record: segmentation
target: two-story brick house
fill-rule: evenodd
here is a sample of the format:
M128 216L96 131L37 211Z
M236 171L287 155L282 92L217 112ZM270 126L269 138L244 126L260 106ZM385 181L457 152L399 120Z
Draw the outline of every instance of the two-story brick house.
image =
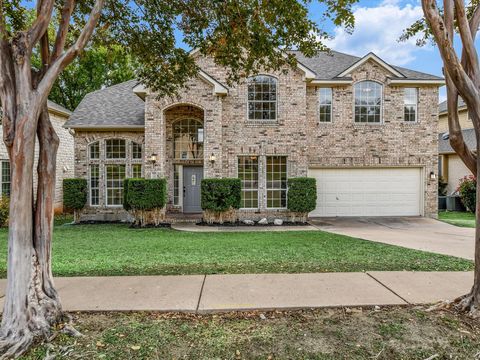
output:
M442 78L390 65L373 54L360 58L337 52L321 53L312 59L297 53L298 67L287 72L265 73L246 79L233 87L226 86L226 70L194 50L193 55L201 70L178 97L160 99L134 80L88 94L65 126L75 130L75 176L89 179L89 202L82 218L102 220L118 219L126 216L122 209L122 179L126 177L168 178L169 210L186 213L200 212L200 180L206 177L238 177L243 180L241 218L278 217L286 216L287 177L310 176L317 178L318 194L317 207L310 216L437 216L438 87L444 83Z

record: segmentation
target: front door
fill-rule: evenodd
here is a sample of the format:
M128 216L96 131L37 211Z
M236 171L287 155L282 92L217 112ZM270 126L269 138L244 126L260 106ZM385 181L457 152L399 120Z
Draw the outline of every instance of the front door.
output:
M203 178L203 167L183 167L183 182L184 186L183 213L198 213L202 212L201 205L201 181Z

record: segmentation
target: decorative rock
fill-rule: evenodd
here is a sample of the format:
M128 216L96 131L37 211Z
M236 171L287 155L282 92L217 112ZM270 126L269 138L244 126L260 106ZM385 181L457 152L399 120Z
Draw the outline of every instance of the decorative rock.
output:
M259 222L258 220L258 224L263 225L268 225L268 221L267 218L262 218Z
M247 220L243 220L243 223L246 225L253 225L256 223L252 220L251 220L245 219Z
M280 226L283 225L283 220L281 219L274 219L274 225Z

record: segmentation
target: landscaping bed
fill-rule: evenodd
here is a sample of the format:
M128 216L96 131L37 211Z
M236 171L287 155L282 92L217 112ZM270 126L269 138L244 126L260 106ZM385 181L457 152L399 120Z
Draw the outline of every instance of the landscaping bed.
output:
M480 351L480 330L478 322L454 313L440 311L428 312L422 307L394 307L374 310L370 308L345 308L263 313L257 312L199 315L187 314L132 313L74 314L75 327L83 333L85 337L76 338L60 335L49 345L42 344L21 358L25 360L44 359L47 354L56 355L55 359L105 359L109 360L152 359L327 359L389 360L408 359L476 359Z
M53 246L53 272L55 276L155 275L184 274L247 273L286 273L414 270L419 271L460 271L473 269L473 263L468 260L367 241L321 231L259 232L212 232L204 233L182 232L169 229L131 229L128 224L111 224L109 225L61 225L55 227ZM7 238L7 229L0 229L0 277L6 277Z

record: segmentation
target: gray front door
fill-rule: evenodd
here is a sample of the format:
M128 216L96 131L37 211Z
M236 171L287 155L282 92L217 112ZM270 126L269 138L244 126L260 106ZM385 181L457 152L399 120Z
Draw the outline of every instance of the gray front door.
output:
M203 178L203 167L183 167L183 181L184 187L183 210L184 213L198 213L202 211L201 206L201 181Z

